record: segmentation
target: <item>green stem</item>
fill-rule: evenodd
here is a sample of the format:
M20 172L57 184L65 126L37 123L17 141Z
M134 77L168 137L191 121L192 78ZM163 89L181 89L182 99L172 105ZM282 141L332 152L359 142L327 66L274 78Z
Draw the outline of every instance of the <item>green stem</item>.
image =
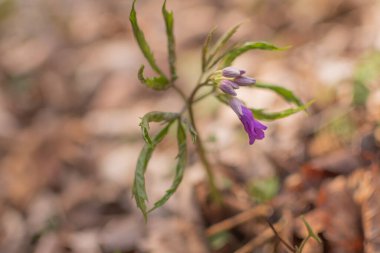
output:
M222 199L219 191L216 185L215 180L214 174L212 170L212 168L207 158L205 149L197 127L195 122L194 115L193 105L195 101L194 99L196 94L202 86L206 85L204 84L199 84L193 91L188 100L188 108L190 119L190 121L194 129L198 134L198 136L196 140L196 145L198 154L205 170L206 170L208 180L210 188L210 191L212 199L218 203L220 203Z
M173 83L171 87L180 95L183 100L187 103L187 99L186 96L183 91L174 84Z
M210 188L211 197L215 202L220 203L222 199L219 191L217 187L215 182L215 178L213 173L212 168L207 158L205 149L201 138L195 122L194 115L193 105L197 102L201 100L211 94L214 90L203 95L195 99L196 94L202 87L207 85L207 81L202 83L201 84L203 74L199 77L198 84L194 89L188 99L182 90L172 83L172 87L181 97L186 103L184 107L181 111L180 114L184 113L187 109L189 113L190 118L190 122L194 129L198 134L198 136L195 143L197 148L197 152L199 156L204 168L205 168Z
M306 244L308 240L309 238L310 240L310 235L308 235L302 242L299 248L298 247L297 253L302 253L303 251L303 249Z

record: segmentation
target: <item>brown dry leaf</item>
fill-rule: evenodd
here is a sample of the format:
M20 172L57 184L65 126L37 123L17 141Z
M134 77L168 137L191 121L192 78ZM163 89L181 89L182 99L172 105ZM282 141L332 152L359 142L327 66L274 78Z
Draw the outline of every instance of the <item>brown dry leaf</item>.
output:
M361 215L364 237L364 252L369 253L380 252L380 197L379 199L380 191L380 174L378 166L374 166L372 170L365 171L361 170L351 176L350 180L350 184L354 189L354 196L356 201L360 204L361 208Z
M360 211L353 199L347 183L347 179L342 176L336 178L333 180L322 186L318 199L318 207L326 211L327 215L325 221L325 233L324 233L327 243L328 252L337 253L356 253L363 252L363 238L360 223Z

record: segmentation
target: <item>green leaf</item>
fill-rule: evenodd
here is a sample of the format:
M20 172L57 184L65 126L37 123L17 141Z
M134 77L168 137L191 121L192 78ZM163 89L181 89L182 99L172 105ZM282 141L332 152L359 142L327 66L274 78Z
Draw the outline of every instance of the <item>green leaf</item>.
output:
M287 117L292 115L298 112L306 110L309 107L316 101L313 100L311 101L308 102L308 103L294 108L290 108L279 112L273 112L267 113L269 112L264 112L263 109L251 109L252 113L253 113L255 118L259 120L262 120L271 121Z
M168 56L170 69L171 77L171 81L173 81L177 79L176 69L175 65L176 59L175 44L175 40L173 32L174 23L174 19L173 12L168 12L166 8L166 0L165 0L163 5L162 8L162 12L165 22L166 31L168 42Z
M266 202L274 198L277 194L280 188L280 183L278 177L270 177L268 178L260 179L250 182L249 187L249 191L252 196L260 203Z
M214 235L209 238L208 239L212 249L216 251L221 249L231 240L231 236L230 232L226 231L223 231Z
M209 46L212 39L213 34L216 28L213 28L208 34L206 39L203 45L202 50L202 71L205 72L207 65L207 61Z
M143 54L149 63L153 70L154 70L161 76L166 78L167 79L164 74L158 66L155 61L153 53L150 48L145 38L144 34L140 28L138 24L135 8L135 6L136 0L134 0L132 6L132 7L129 18L130 21L133 29L133 33L136 40Z
M265 42L247 42L240 46L235 48L230 51L226 56L223 62L222 67L226 67L231 65L236 58L246 52L252 50L284 50L288 49L288 47L280 48L272 44Z
M370 95L370 91L366 84L363 82L359 81L355 81L353 85L353 92L352 103L356 106L361 106L365 105L369 95Z
M148 199L146 191L145 182L145 173L150 159L157 144L160 143L167 134L170 127L172 123L168 123L152 140L152 144L145 144L141 151L137 162L134 181L132 189L132 193L135 199L136 203L138 207L144 215L145 221L147 218L147 209L146 202Z
M182 122L184 123L191 136L192 140L192 141L194 144L198 135L192 124L187 120L184 119Z
M308 236L314 238L317 242L322 243L322 241L318 235L316 234L315 233L310 225L305 219L302 215L301 219L302 217L302 220L308 231Z
M256 88L267 89L268 89L273 91L279 95L287 101L296 105L301 106L303 105L302 101L297 97L293 94L293 92L283 87L265 83L259 83L259 82L254 85L248 87Z
M184 170L186 165L187 159L187 150L186 133L183 125L181 121L179 119L178 122L177 136L178 150L178 161L176 166L174 179L170 188L166 191L165 195L161 198L155 203L153 208L148 212L150 212L161 206L165 204L169 199L176 191L178 187L182 180L184 174Z
M379 79L380 75L379 71L380 67L380 51L374 51L366 55L360 60L358 65L354 73L354 77L353 98L352 103L356 106L363 106L366 102L369 95L371 91L370 92L371 83Z
M234 27L227 32L217 41L213 47L212 51L206 62L206 69L208 65L214 58L219 52L227 43L230 39L236 32L240 26L240 24Z
M161 76L150 78L148 78L144 77L144 65L142 65L139 70L138 73L138 78L142 84L146 85L149 88L159 91L169 88L169 81L165 76Z
M152 141L150 136L149 133L149 123L152 122L161 122L165 121L166 122L170 122L179 117L177 116L180 116L176 113L164 112L153 111L148 113L144 115L141 119L140 125L143 137L146 143L152 145Z

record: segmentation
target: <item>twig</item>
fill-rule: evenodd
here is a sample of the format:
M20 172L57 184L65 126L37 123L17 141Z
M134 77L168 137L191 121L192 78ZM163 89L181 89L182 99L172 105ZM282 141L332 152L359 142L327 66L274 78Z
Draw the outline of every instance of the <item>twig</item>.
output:
M230 229L257 217L268 216L270 216L272 212L272 208L266 205L261 205L255 207L251 209L240 213L234 216L224 220L209 227L206 231L206 235L210 237L216 234Z
M283 243L290 252L294 252L297 250L294 248L281 237L276 230L269 220L267 220L267 222L277 238Z
M242 247L235 251L234 253L250 253L257 247L263 244L270 239L275 236L273 233L271 228L269 227L268 227L256 237L254 238ZM282 224L278 223L273 226L277 229L281 229L280 228Z

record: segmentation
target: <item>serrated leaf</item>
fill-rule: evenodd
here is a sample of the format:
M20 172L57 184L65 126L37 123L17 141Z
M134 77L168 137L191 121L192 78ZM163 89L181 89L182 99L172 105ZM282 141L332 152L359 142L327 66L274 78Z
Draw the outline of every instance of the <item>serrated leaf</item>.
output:
M165 77L165 79L167 79L164 74L158 66L156 62L152 51L145 38L144 34L140 28L138 24L135 7L136 0L134 0L132 6L129 18L130 22L132 26L134 36L143 54L149 63L153 70L155 70L161 77L159 78Z
M313 100L305 104L294 108L290 108L279 112L264 112L264 110L262 109L251 109L252 113L253 113L255 118L259 120L270 121L271 121L287 117L292 115L298 112L306 110L309 107L315 102Z
M169 123L162 129L160 131L152 140L152 144L145 144L143 148L140 153L136 166L135 175L134 181L132 189L132 193L135 199L136 203L138 207L144 215L145 221L147 218L147 209L146 202L148 199L146 191L145 182L145 173L150 159L157 144L160 143L167 134L170 127L172 123Z
M265 42L247 42L240 46L233 49L226 55L222 65L222 67L226 67L231 65L234 60L239 56L248 51L253 50L286 50L288 47L281 48L269 43Z
M203 45L202 50L202 71L204 72L206 69L208 52L210 43L212 39L213 34L216 28L213 28L208 34L206 39Z
M139 70L138 73L138 78L142 84L146 85L149 88L159 91L167 89L170 85L169 81L165 76L161 76L150 78L146 78L144 75L144 65L142 65Z
M161 198L155 203L153 208L148 212L150 212L161 206L165 204L169 199L176 191L178 187L181 182L183 177L187 159L187 148L186 133L183 125L181 121L179 119L178 122L177 137L178 149L178 153L177 157L178 161L176 166L174 179L170 188L166 191L165 195Z
M266 89L271 90L278 94L279 95L287 101L296 105L301 106L303 105L302 101L296 96L293 93L293 92L283 87L265 83L263 83L259 82L254 85L248 87Z
M171 77L171 81L173 81L177 79L176 68L175 64L176 60L175 44L175 40L173 31L174 27L174 16L172 11L168 12L166 8L166 0L165 0L163 5L162 8L162 12L165 22L166 31L168 43L168 57L170 69Z
M152 141L150 136L149 133L149 123L152 122L161 122L165 121L166 122L170 122L172 121L179 116L177 113L163 112L154 111L148 113L144 115L141 119L140 125L143 137L146 143L152 145Z
M308 236L309 236L317 241L317 242L322 243L322 241L318 235L314 233L314 232L312 228L308 222L307 222L303 216L302 215L302 220L308 231Z
M206 65L206 69L208 65L220 51L226 45L230 39L236 32L240 26L240 24L235 26L223 35L215 44L212 49L209 57L207 57Z

